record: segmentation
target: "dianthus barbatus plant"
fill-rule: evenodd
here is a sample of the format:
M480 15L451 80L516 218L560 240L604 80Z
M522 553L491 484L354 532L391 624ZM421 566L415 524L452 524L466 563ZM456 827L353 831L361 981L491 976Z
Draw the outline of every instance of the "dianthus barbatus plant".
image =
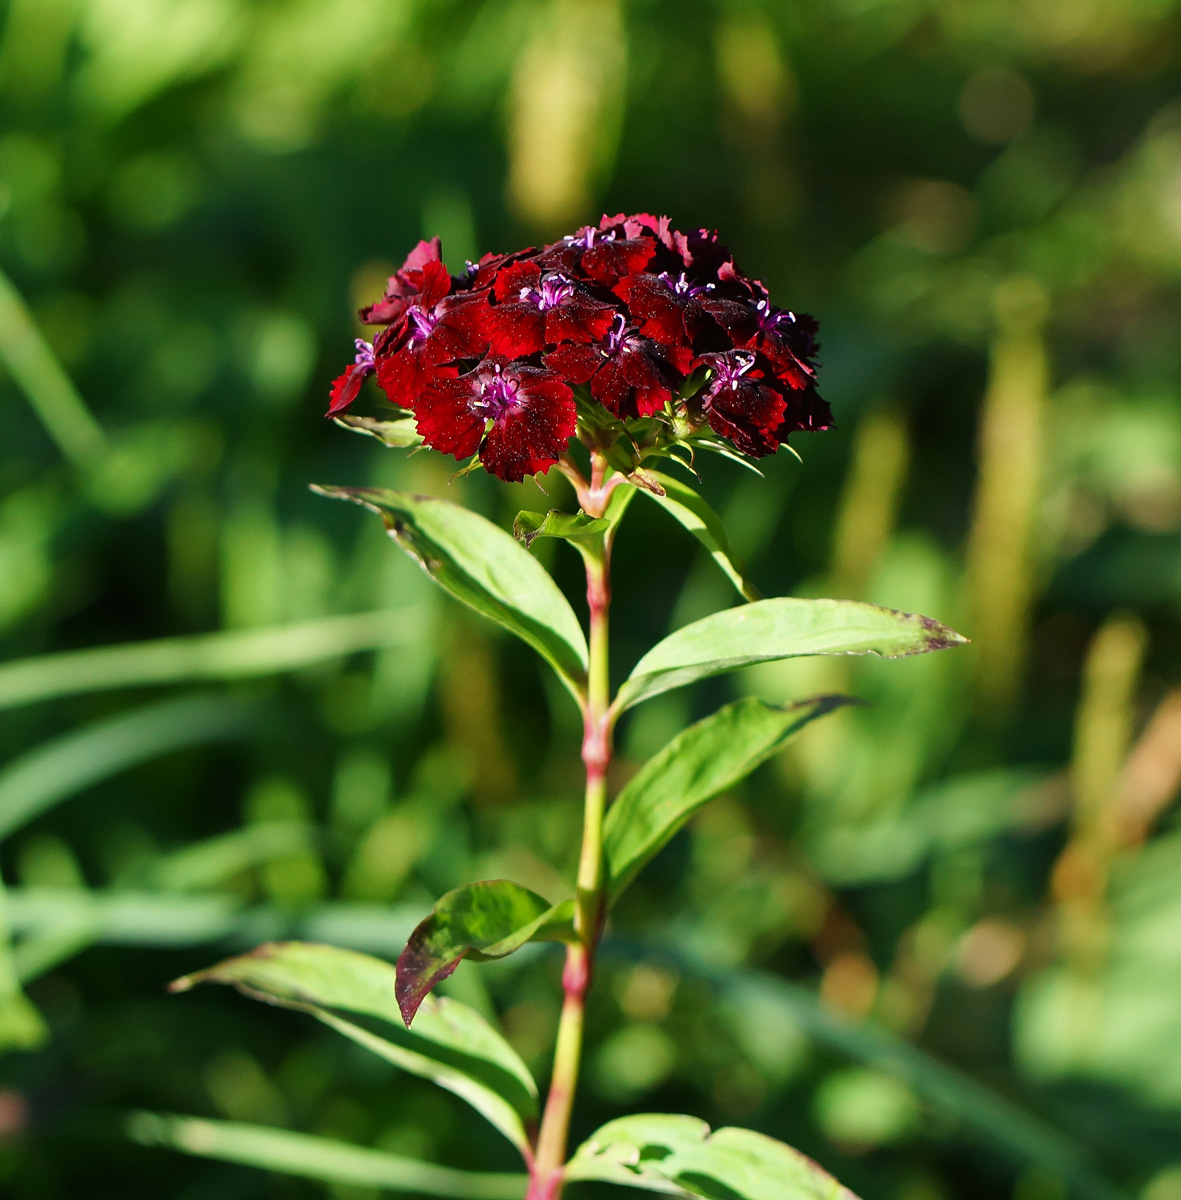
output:
M520 512L512 536L475 513L442 499L372 488L316 487L321 494L355 501L381 516L390 535L444 590L529 643L555 671L581 711L586 782L581 853L572 896L554 903L507 879L471 883L444 894L413 933L395 965L350 951L304 943L271 944L176 982L177 991L201 981L232 983L250 995L306 1011L407 1070L431 1079L469 1102L520 1150L528 1177L447 1174L438 1194L556 1200L569 1180L599 1180L680 1196L789 1200L851 1195L812 1161L771 1137L731 1127L715 1131L691 1116L645 1113L612 1120L568 1155L568 1133L578 1079L585 1008L601 937L612 907L634 878L699 808L743 779L811 721L845 704L845 697L814 697L783 707L743 698L686 729L638 771L612 800L606 789L614 726L624 711L660 693L753 663L809 655L909 655L958 645L964 638L930 618L851 601L759 597L730 550L722 522L693 487L698 449L745 459L772 454L798 431L828 429L831 412L816 391L816 323L773 304L763 284L742 274L714 232L677 232L664 217L619 214L539 249L486 256L456 277L446 271L437 239L419 244L361 319L378 330L332 387L329 414L395 448L425 445L512 482L556 468L572 483L578 511ZM614 693L610 685L608 624L612 543L635 495L647 495L703 543L744 601L675 631L644 654ZM523 1061L491 1023L456 1000L430 994L463 961L501 958L536 940L564 943L563 1002L546 1102ZM586 633L562 592L528 549L539 536L566 540L585 561L589 618ZM371 374L395 410L380 417L344 415ZM429 1169L421 1163L410 1191L429 1187Z

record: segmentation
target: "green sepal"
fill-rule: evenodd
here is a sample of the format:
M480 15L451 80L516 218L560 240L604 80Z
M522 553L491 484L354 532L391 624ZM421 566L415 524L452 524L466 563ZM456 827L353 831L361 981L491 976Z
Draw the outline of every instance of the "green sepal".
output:
M472 883L446 893L413 932L397 962L396 996L405 1025L410 1026L421 1003L436 985L451 974L466 956L480 962L505 957L531 941L570 941L575 937L573 925L574 900L568 900L554 906L537 894L505 879Z
M670 634L642 657L618 692L613 707L617 714L648 698L700 679L757 663L802 656L874 654L883 657L901 657L965 644L967 639L931 618L848 600L779 598L762 600L713 614Z
M398 1067L432 1081L466 1100L521 1149L528 1145L526 1125L538 1115L538 1092L529 1070L505 1039L475 1011L450 998L432 998L421 1008L413 1031L405 1029L396 1000L396 970L391 964L364 954L316 943L289 942L267 944L175 981L169 990L183 992L201 983L229 984L252 998L310 1014ZM356 1016L378 1021L379 1034L356 1022Z
M606 814L603 833L610 902L614 903L642 868L704 804L741 781L811 721L854 701L844 696L824 696L780 708L750 697L726 706L683 731L654 756L627 783Z
M311 486L318 494L359 504L381 516L391 537L416 560L433 580L457 599L510 630L538 651L553 667L574 696L582 702L588 659L586 640L575 613L548 573L513 537L483 517L447 500L382 489Z

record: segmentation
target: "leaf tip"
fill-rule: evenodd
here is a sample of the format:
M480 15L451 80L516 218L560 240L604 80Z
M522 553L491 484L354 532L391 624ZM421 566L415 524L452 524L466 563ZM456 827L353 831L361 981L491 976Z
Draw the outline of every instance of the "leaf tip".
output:
M924 649L931 651L951 648L970 643L969 639L934 619L926 616L920 616L919 620L924 630Z

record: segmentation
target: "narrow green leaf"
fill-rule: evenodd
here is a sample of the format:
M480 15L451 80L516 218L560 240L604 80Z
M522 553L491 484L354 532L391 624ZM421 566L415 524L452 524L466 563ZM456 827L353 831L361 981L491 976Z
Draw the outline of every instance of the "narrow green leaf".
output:
M230 984L248 996L307 1012L401 1068L427 1078L465 1099L520 1148L528 1144L524 1125L537 1115L537 1088L527 1068L507 1042L477 1012L451 999L432 998L420 1011L413 1033L403 1027L395 995L396 969L382 960L330 946L295 942L269 944L173 982L171 991L185 991L202 982ZM339 1011L379 1020L381 1035L338 1015Z
M35 322L22 296L6 275L0 271L0 359L24 393L48 432L64 455L76 467L84 471L93 470L109 448L106 437Z
M552 665L577 699L582 694L586 674L588 653L584 635L572 608L543 567L505 531L477 514L445 500L382 489L312 486L313 492L359 504L381 516L390 535L452 596L498 623L532 646Z
M467 957L480 961L505 957L530 941L562 941L573 936L573 900L552 906L544 898L508 880L492 880L462 886L444 895L411 935L397 963L397 999L407 1027L411 1024L423 999Z
M608 811L604 824L604 849L608 870L609 891L613 903L637 874L702 805L734 785L783 747L788 740L808 723L852 701L844 696L819 697L781 708L750 697L728 705L682 732L643 766L626 785Z
M43 1043L49 1033L39 1012L21 989L17 967L13 956L10 938L11 930L8 917L7 892L0 878L0 1052L10 1049L31 1049Z
M520 1200L529 1181L525 1175L468 1172L439 1166L327 1138L248 1124L139 1112L132 1115L127 1124L129 1138L142 1145L167 1147L196 1156L247 1165L318 1181L443 1197L453 1200Z
M410 608L348 615L295 624L168 639L51 654L0 665L0 710L63 696L118 688L170 684L200 680L221 680L270 675L362 651L415 642L423 636L422 612Z
M686 685L698 679L766 661L812 655L875 654L884 657L904 656L961 645L968 640L931 618L848 600L778 598L768 599L716 613L672 633L642 657L620 690L613 706L617 713L662 692Z
M708 503L690 486L665 473L653 471L649 473L663 487L664 495L648 490L647 494L671 515L701 543L744 598L749 601L759 600L760 594L731 550L727 534L721 519Z
M519 512L514 523L514 536L529 549L536 538L541 537L559 538L570 542L583 552L597 550L605 533L611 528L612 522L605 518L592 518L583 513L567 514L554 509L544 514L528 511Z
M245 707L223 697L188 697L138 709L84 727L47 742L10 762L0 773L0 840L68 797L137 764L187 746L249 735L254 730Z
M596 1180L711 1200L854 1200L855 1196L810 1159L785 1144L753 1131L728 1126L711 1133L706 1123L690 1116L648 1114L622 1117L603 1126L577 1150L566 1169L566 1180Z
M423 437L418 433L413 415L407 414L384 420L370 417L350 414L334 417L335 423L344 428L373 437L392 448L406 448L420 445Z
M8 890L8 914L13 932L22 936L14 951L18 977L26 983L91 943L168 949L214 943L227 938L247 946L263 941L297 938L332 943L386 956L397 956L421 914L407 906L334 902L299 911L275 904L243 908L239 897L231 895L180 895L120 888L84 889L13 888Z

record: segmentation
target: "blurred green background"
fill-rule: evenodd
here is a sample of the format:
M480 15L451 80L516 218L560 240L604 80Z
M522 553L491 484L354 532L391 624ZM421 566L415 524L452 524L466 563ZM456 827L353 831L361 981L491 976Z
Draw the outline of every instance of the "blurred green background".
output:
M938 616L973 638L971 648L922 660L786 663L646 704L619 729L621 780L688 720L744 689L774 699L848 689L873 703L829 717L678 837L629 895L610 928L593 1004L577 1138L622 1111L682 1111L762 1130L808 1151L867 1200L1181 1198L1181 519L1181 3L1162 0L7 0L0 29L0 868L7 890L0 918L0 1192L15 1199L373 1196L136 1145L125 1133L126 1113L143 1108L278 1125L470 1168L515 1170L511 1149L457 1102L305 1021L215 990L169 999L165 981L265 938L303 935L390 956L439 892L472 879L506 876L558 898L572 879L580 815L577 714L527 650L438 595L365 514L308 494L307 482L392 485L450 496L508 525L517 510L570 503L562 486L451 479L447 460L392 451L323 422L329 382L351 355L352 314L419 237L440 234L451 267L626 208L669 213L678 226L714 225L778 302L820 318L824 393L839 424L751 474L721 460L703 463L703 485L764 592L853 596ZM614 654L621 673L664 631L735 600L708 557L653 505L636 502L618 546ZM491 1013L543 1080L558 1014L560 954L540 947L454 977L455 993ZM580 604L577 557L547 546L560 581Z

